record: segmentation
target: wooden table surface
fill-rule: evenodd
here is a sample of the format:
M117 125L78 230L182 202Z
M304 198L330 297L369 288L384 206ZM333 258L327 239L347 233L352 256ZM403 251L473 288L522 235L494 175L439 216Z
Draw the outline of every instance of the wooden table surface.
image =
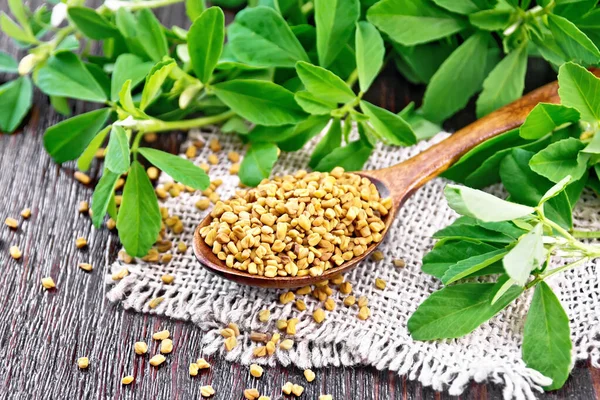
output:
M279 367L267 368L262 380L251 378L246 367L211 358L212 368L196 377L189 377L188 364L199 356L202 331L193 324L129 312L107 300L104 279L107 263L115 259L120 246L115 232L93 229L88 217L77 213L78 202L91 199L92 189L73 180L74 162L61 167L53 163L42 147L42 136L45 129L62 119L50 109L47 97L36 91L34 98L35 107L19 132L13 135L0 135L0 220L10 216L17 218L24 207L32 208L32 216L14 231L2 226L0 234L0 398L87 399L177 399L200 398L200 386L210 384L216 389L216 399L241 399L244 388L255 387L273 399L282 399L281 386L287 381L305 383L301 369ZM329 368L316 371L317 377L313 383L305 385L304 399L317 399L320 394L332 394L334 399L391 399L452 398L446 393L439 393L391 372L361 367L357 368ZM397 111L423 90L406 84L391 67L376 83L368 98ZM577 364L563 389L545 396L558 399L591 399L600 397L600 372L582 362ZM156 343L150 340L151 333L161 329L170 329L175 345L174 351L160 368L150 367L147 357L134 356L133 344L140 339L151 343L150 353L156 352ZM496 385L471 383L461 397L465 399L501 398L502 388ZM183 8L176 6L158 11L158 15L166 25L185 24ZM183 134L172 134L162 137L160 146L175 152ZM23 56L3 34L0 38L0 49ZM452 119L449 126L458 127L472 119L472 111ZM57 284L56 290L42 290L40 280L51 275ZM24 254L20 261L12 260L8 251L11 245L18 245ZM91 366L83 372L77 368L76 361L79 356L89 356ZM90 246L84 250L77 250L74 243L79 236L87 237ZM82 261L94 264L94 271L86 274L76 266ZM121 378L129 373L135 376L135 384L121 386ZM546 72L533 75L534 84L547 80ZM74 113L87 111L86 105L74 104ZM94 164L90 175L97 177L100 165ZM0 1L0 10L6 10L6 1ZM0 75L0 83L9 78Z

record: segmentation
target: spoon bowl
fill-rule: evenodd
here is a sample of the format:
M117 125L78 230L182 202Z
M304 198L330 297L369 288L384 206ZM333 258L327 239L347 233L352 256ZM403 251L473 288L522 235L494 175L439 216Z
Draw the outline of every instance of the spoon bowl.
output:
M557 82L552 82L533 91L513 102L461 129L446 139L414 157L396 165L379 170L354 172L369 179L375 184L382 198L391 197L393 201L392 207L385 219L385 228L381 233L385 237L400 207L415 191L427 182L445 171L470 150L489 139L520 126L533 108L540 102L559 103L558 86ZM212 218L209 214L195 230L193 244L195 255L203 267L218 275L241 284L271 288L295 288L314 284L331 278L355 267L372 253L382 242L371 244L364 254L325 271L319 276L314 277L309 275L300 277L280 276L271 278L252 274L228 267L212 252L212 248L206 244L200 234L200 229L210 224ZM595 75L600 76L600 69L591 69Z

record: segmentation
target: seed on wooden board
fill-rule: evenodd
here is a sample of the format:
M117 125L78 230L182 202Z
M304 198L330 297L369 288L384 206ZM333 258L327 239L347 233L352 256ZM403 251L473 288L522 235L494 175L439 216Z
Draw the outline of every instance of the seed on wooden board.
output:
M44 277L46 278L42 278L41 282L43 287L46 289L52 289L56 287L54 280L50 277Z
M191 363L189 366L189 372L190 376L197 376L199 371L199 368L197 364L195 363Z
M279 347L284 350L290 350L293 346L294 345L294 341L290 339L285 339L280 343Z
M208 369L210 368L210 364L203 358L199 358L196 363L199 369Z
M20 259L22 255L22 254L18 246L11 246L9 250L9 252L12 258L16 260Z
M260 400L270 400L272 399L268 396L261 396L257 399Z
M319 400L333 400L333 399L332 395L320 395L318 399Z
M323 310L321 308L317 308L313 313L313 318L315 322L319 323L323 322L325 318L325 314Z
M307 309L306 303L302 300L298 299L295 304L297 309L300 311L303 311Z
M86 201L81 201L79 202L78 211L81 213L87 213L89 210L89 203Z
M173 342L172 340L167 338L167 339L162 340L160 346L160 352L164 354L168 354L172 352L173 348Z
M88 185L91 181L91 178L86 174L80 171L75 171L74 174L74 178L81 183Z
M174 281L175 277L175 276L167 274L163 275L161 277L162 282L166 284L170 284Z
M259 320L262 322L267 322L270 318L270 310L266 309L259 311Z
M77 248L79 249L83 248L87 246L87 241L85 238L81 237L80 237L76 239L75 243Z
M293 384L291 392L296 396L298 397L301 396L304 391L304 387L300 385L296 384Z
M87 263L79 263L78 266L83 270L89 272L93 270L93 266L91 264Z
M201 396L206 398L209 397L210 397L215 394L215 390L209 385L205 385L207 386L203 386L200 388Z
M109 218L106 223L106 225L107 229L112 230L116 228L116 222L113 218Z
M111 280L117 281L122 279L129 275L129 272L127 268L123 268L118 271L112 274L111 278L113 279Z
M28 219L31 215L31 210L29 208L25 208L21 211L20 215L25 219Z
M151 337L155 340L163 340L169 338L170 334L171 333L167 330L164 330L156 332Z
M406 262L402 259L394 259L393 262L394 266L398 268L404 268L406 266Z
M145 342L139 341L134 344L134 352L139 355L141 355L147 353L148 347L147 343Z
M312 382L315 378L315 374L312 370L308 369L305 369L303 373L305 377L308 382Z
M166 359L164 355L160 354L155 354L149 361L149 363L153 366L158 366L162 364Z
M5 220L5 225L12 229L17 229L18 227L18 221L15 219L11 217L7 217Z
M263 368L256 364L251 364L249 370L251 375L256 378L260 378L262 375L264 371Z
M290 395L292 392L293 385L292 383L288 381L282 387L282 392L286 395Z
M127 385L131 384L134 380L134 377L130 375L123 377L121 381L123 383L121 384Z
M227 351L231 351L233 349L237 346L237 340L235 336L231 336L227 338L226 338L224 342L224 345Z
M88 357L79 357L77 361L77 364L80 369L84 369L88 368L89 365L89 361Z
M376 278L375 283L375 285L378 289L383 290L386 288L386 281L382 279L378 278Z
M248 388L250 389L245 389L243 393L246 400L255 400L259 398L260 394L256 388Z

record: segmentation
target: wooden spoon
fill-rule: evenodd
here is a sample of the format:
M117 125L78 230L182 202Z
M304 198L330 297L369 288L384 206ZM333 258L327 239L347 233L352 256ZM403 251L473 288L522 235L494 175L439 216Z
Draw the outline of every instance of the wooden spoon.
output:
M396 165L380 170L355 172L360 175L368 178L375 183L382 197L392 196L393 206L385 221L386 225L383 235L387 233L400 207L415 191L427 182L445 171L463 155L476 146L491 138L521 125L531 110L540 102L559 103L557 82L553 82L531 92L514 102L474 122L451 136L414 157ZM209 215L200 223L195 232L193 246L196 257L205 268L227 279L243 284L271 288L292 288L305 286L329 279L341 273L348 271L356 266L378 247L379 243L372 244L362 256L353 259L333 268L326 270L321 276L285 277L280 276L272 278L254 275L228 267L212 253L212 248L205 243L199 232L202 227L209 225L212 219ZM593 72L600 76L600 69Z

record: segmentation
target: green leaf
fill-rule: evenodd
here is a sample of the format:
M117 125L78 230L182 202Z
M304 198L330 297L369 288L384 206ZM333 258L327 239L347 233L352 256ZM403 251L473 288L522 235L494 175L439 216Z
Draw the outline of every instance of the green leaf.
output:
M449 267L444 274L441 280L446 285L448 285L464 278L471 276L487 267L488 267L502 259L509 251L505 249L495 249L492 251L479 255L464 259Z
M459 218L452 224L436 232L432 237L436 239L457 239L479 241L489 243L495 243L507 245L513 242L526 232L520 228L516 227L513 223L508 221L496 222L484 222L465 216Z
M22 28L16 23L6 14L4 12L0 12L0 29L5 33L16 41L29 44L33 44L37 43L37 40L33 34Z
M0 72L13 73L17 73L18 71L18 64L16 60L9 54L5 52L1 51L0 52Z
M242 183L248 186L257 186L261 180L268 178L277 159L277 146L270 143L253 143L246 153L240 166L239 177Z
M442 64L431 80L426 89L423 101L423 111L425 116L436 123L442 121L464 107L471 96L480 89L485 77L485 71L482 67L487 62L487 48L490 35L483 32L478 32L470 37L453 52Z
M71 115L71 109L68 102L67 98L59 96L49 96L51 105L54 109L56 111L60 114L67 117Z
M345 146L336 148L322 159L320 161L314 169L315 170L324 172L329 171L338 166L342 167L347 171L354 171L361 170L368 159L373 150L373 148L366 144L362 140L353 141Z
M176 66L176 62L172 59L166 59L156 64L150 71L146 77L146 79L142 94L141 100L139 108L143 111L148 105L152 103L159 94L162 86L172 70Z
M483 82L483 90L477 100L477 115L479 118L521 97L524 89L525 79L525 74L527 66L527 50L526 46L523 46L511 52L501 61L497 65Z
M306 52L281 15L271 8L263 7L247 8L238 13L234 23L228 26L228 38L235 57L240 61L254 66L273 67L282 67L293 68L297 61L309 61Z
M97 151L100 147L108 135L111 130L112 126L108 125L97 133L93 140L89 144L83 152L79 157L77 161L77 168L82 171L87 171L95 157Z
M123 192L121 205L119 211L117 221L117 226L120 240L128 254L139 257L145 256L155 242L161 227L161 216L153 186L148 177L144 168L138 161L134 161L130 169Z
M31 81L28 76L18 77L15 81L10 81L0 86L0 131L11 133L19 126L23 119L27 115L32 103L32 86Z
M104 102L108 99L102 87L75 54L71 52L59 52L49 58L45 65L39 69L36 81L36 85L45 93L49 95L60 96L95 102Z
M490 283L469 283L447 286L431 295L424 301L410 318L407 326L413 340L432 340L450 338L458 338L468 334L502 310L522 293L522 289L517 286L512 287L492 306L491 301L498 288L504 284L504 280L499 280L496 284Z
M292 127L293 129L288 137L268 140L269 141L277 143L280 150L288 152L294 152L300 150L311 139L323 131L329 120L329 116L312 115L305 120Z
M185 5L186 13L190 21L194 22L202 13L206 9L205 0L185 0Z
M476 12L469 15L469 22L473 25L481 29L492 31L497 31L506 29L509 25L513 16L514 10L503 8L501 9L485 10Z
M586 146L586 147L581 151L585 153L596 154L600 154L600 135L596 132L589 143Z
M378 135L386 142L395 145L403 146L411 145L416 143L416 137L409 124L398 115L387 110L376 106L366 101L360 101L360 109L369 117L369 121Z
M471 259L484 254L493 252L498 250L498 248L486 243L464 240L446 240L438 243L433 249L423 257L422 271L440 279L445 275L449 268L464 260ZM488 267L475 272L475 274L478 272L491 271Z
M591 65L597 64L600 57L600 52L594 43L570 21L552 13L548 15L548 24L553 35L558 45L569 59L574 61Z
M337 108L337 103L328 101L320 99L315 96L311 93L307 91L299 91L294 94L295 100L305 112L315 115L323 115L330 114L331 111Z
M532 110L521 127L519 132L520 136L526 139L537 139L542 137L553 131L563 125L577 122L580 118L580 114L576 109L562 105L546 103L538 103Z
M225 34L224 29L224 15L222 10L217 7L211 7L204 11L200 17L196 19L192 25L188 34L188 45L189 53L194 71L199 80L204 83L208 83L217 64L221 55L223 48L223 42Z
M536 370L552 379L552 384L546 387L545 390L553 390L561 388L569 376L571 365L571 352L572 346L570 332L569 319L559 300L548 285L542 281L537 285L528 313L523 333L522 356L527 366Z
M530 166L533 171L547 178L553 182L558 182L570 174L573 180L579 180L587 170L587 162L589 155L578 153L585 148L585 144L579 140L574 138L569 138L554 143L539 152L531 158Z
M175 180L195 189L204 190L211 184L208 176L205 171L190 161L178 156L155 149L142 147L138 150L148 161L161 170L165 172Z
M361 21L357 25L355 40L357 69L360 89L362 92L366 92L382 68L385 51L384 42L376 28L371 24L365 21Z
M119 92L127 80L131 80L131 89L133 89L141 82L142 82L153 66L153 62L145 62L135 55L126 53L119 56L115 62L111 80L111 100L116 102L119 98Z
M503 265L506 272L511 279L519 286L524 286L528 279L532 271L540 268L545 261L547 252L544 247L543 238L543 226L540 222L529 232L521 237L515 246L506 255L503 260Z
M534 208L506 201L485 192L458 185L449 184L445 187L444 192L449 206L459 214L478 219L485 222L495 222L512 220L526 216L534 212Z
M496 1L480 0L433 0L433 2L439 6L444 8L450 11L461 14L470 14L474 13L483 9L491 8L495 5Z
M315 20L317 36L317 52L320 65L325 68L331 65L342 50L343 44L347 43L352 33L360 14L359 0L314 0L315 14Z
M102 176L97 184L92 197L92 222L96 228L100 228L100 227L109 207L109 204L113 196L117 181L120 176L120 173L115 173L105 168Z
M103 16L98 13L93 9L85 7L68 7L68 13L69 19L73 22L79 31L89 38L96 40L101 40L111 38L118 35L118 28L110 22Z
M273 126L288 124L297 123L305 119L306 115L295 101L293 93L282 87L274 83L261 80L249 80L239 79L219 83L213 86L216 96L236 113L253 123L262 125Z
M381 0L367 11L367 20L375 25L380 30L388 35L395 41L406 46L429 42L446 37L459 32L466 28L468 24L463 18L452 14L436 6L425 0Z
M323 158L337 148L341 146L342 140L342 128L340 119L337 118L332 120L328 131L327 132L315 147L310 157L309 166L312 168L316 167Z
M392 44L395 51L394 58L395 64L398 70L410 81L416 84L421 83L428 83L445 59L455 50L457 46L446 41L439 41L422 44L414 46L403 46L394 42Z
M8 5L11 12L16 19L18 23L22 26L25 31L32 33L32 31L27 13L29 13L25 6L22 0L8 0Z
M409 124L416 137L417 141L430 138L443 131L442 127L428 120L422 116L420 112L414 110L414 102L413 101L397 114Z
M103 127L111 113L110 107L101 109L78 115L72 118L62 121L46 130L44 137L44 146L46 150L57 163L61 163L67 161L76 159L86 148L95 136L98 131Z
M131 80L127 80L123 85L119 94L119 101L124 111L132 116L142 118L146 118L144 113L137 108L134 103L131 93Z
M138 36L138 21L134 14L124 7L120 7L115 14L115 21L116 25L124 39L126 46L130 52L145 59L152 59L150 57L143 47Z
M331 72L323 68L301 61L296 64L296 72L307 90L319 99L339 103L346 103L354 100L356 96L343 80Z
M592 123L596 123L600 118L600 96L596 95L600 92L600 80L584 68L576 64L569 62L560 67L558 76L559 84L558 92L561 99L561 103L566 106L575 108L581 114L581 118L586 121Z
M150 58L156 62L161 61L164 57L169 55L167 40L162 26L150 9L144 8L139 12L136 30L136 37L143 48Z
M106 155L104 164L107 169L117 174L123 174L130 168L130 160L129 139L127 134L121 126L113 125L110 133L110 137L108 145L106 149Z
M510 195L512 200L530 206L537 206L544 195L553 185L550 181L532 171L530 167L530 160L535 153L521 149L514 149L511 153L507 155L501 163L499 172L504 186ZM572 223L571 206L565 193L561 193L544 204L544 211L547 217L556 222L564 228L569 229L572 227Z

